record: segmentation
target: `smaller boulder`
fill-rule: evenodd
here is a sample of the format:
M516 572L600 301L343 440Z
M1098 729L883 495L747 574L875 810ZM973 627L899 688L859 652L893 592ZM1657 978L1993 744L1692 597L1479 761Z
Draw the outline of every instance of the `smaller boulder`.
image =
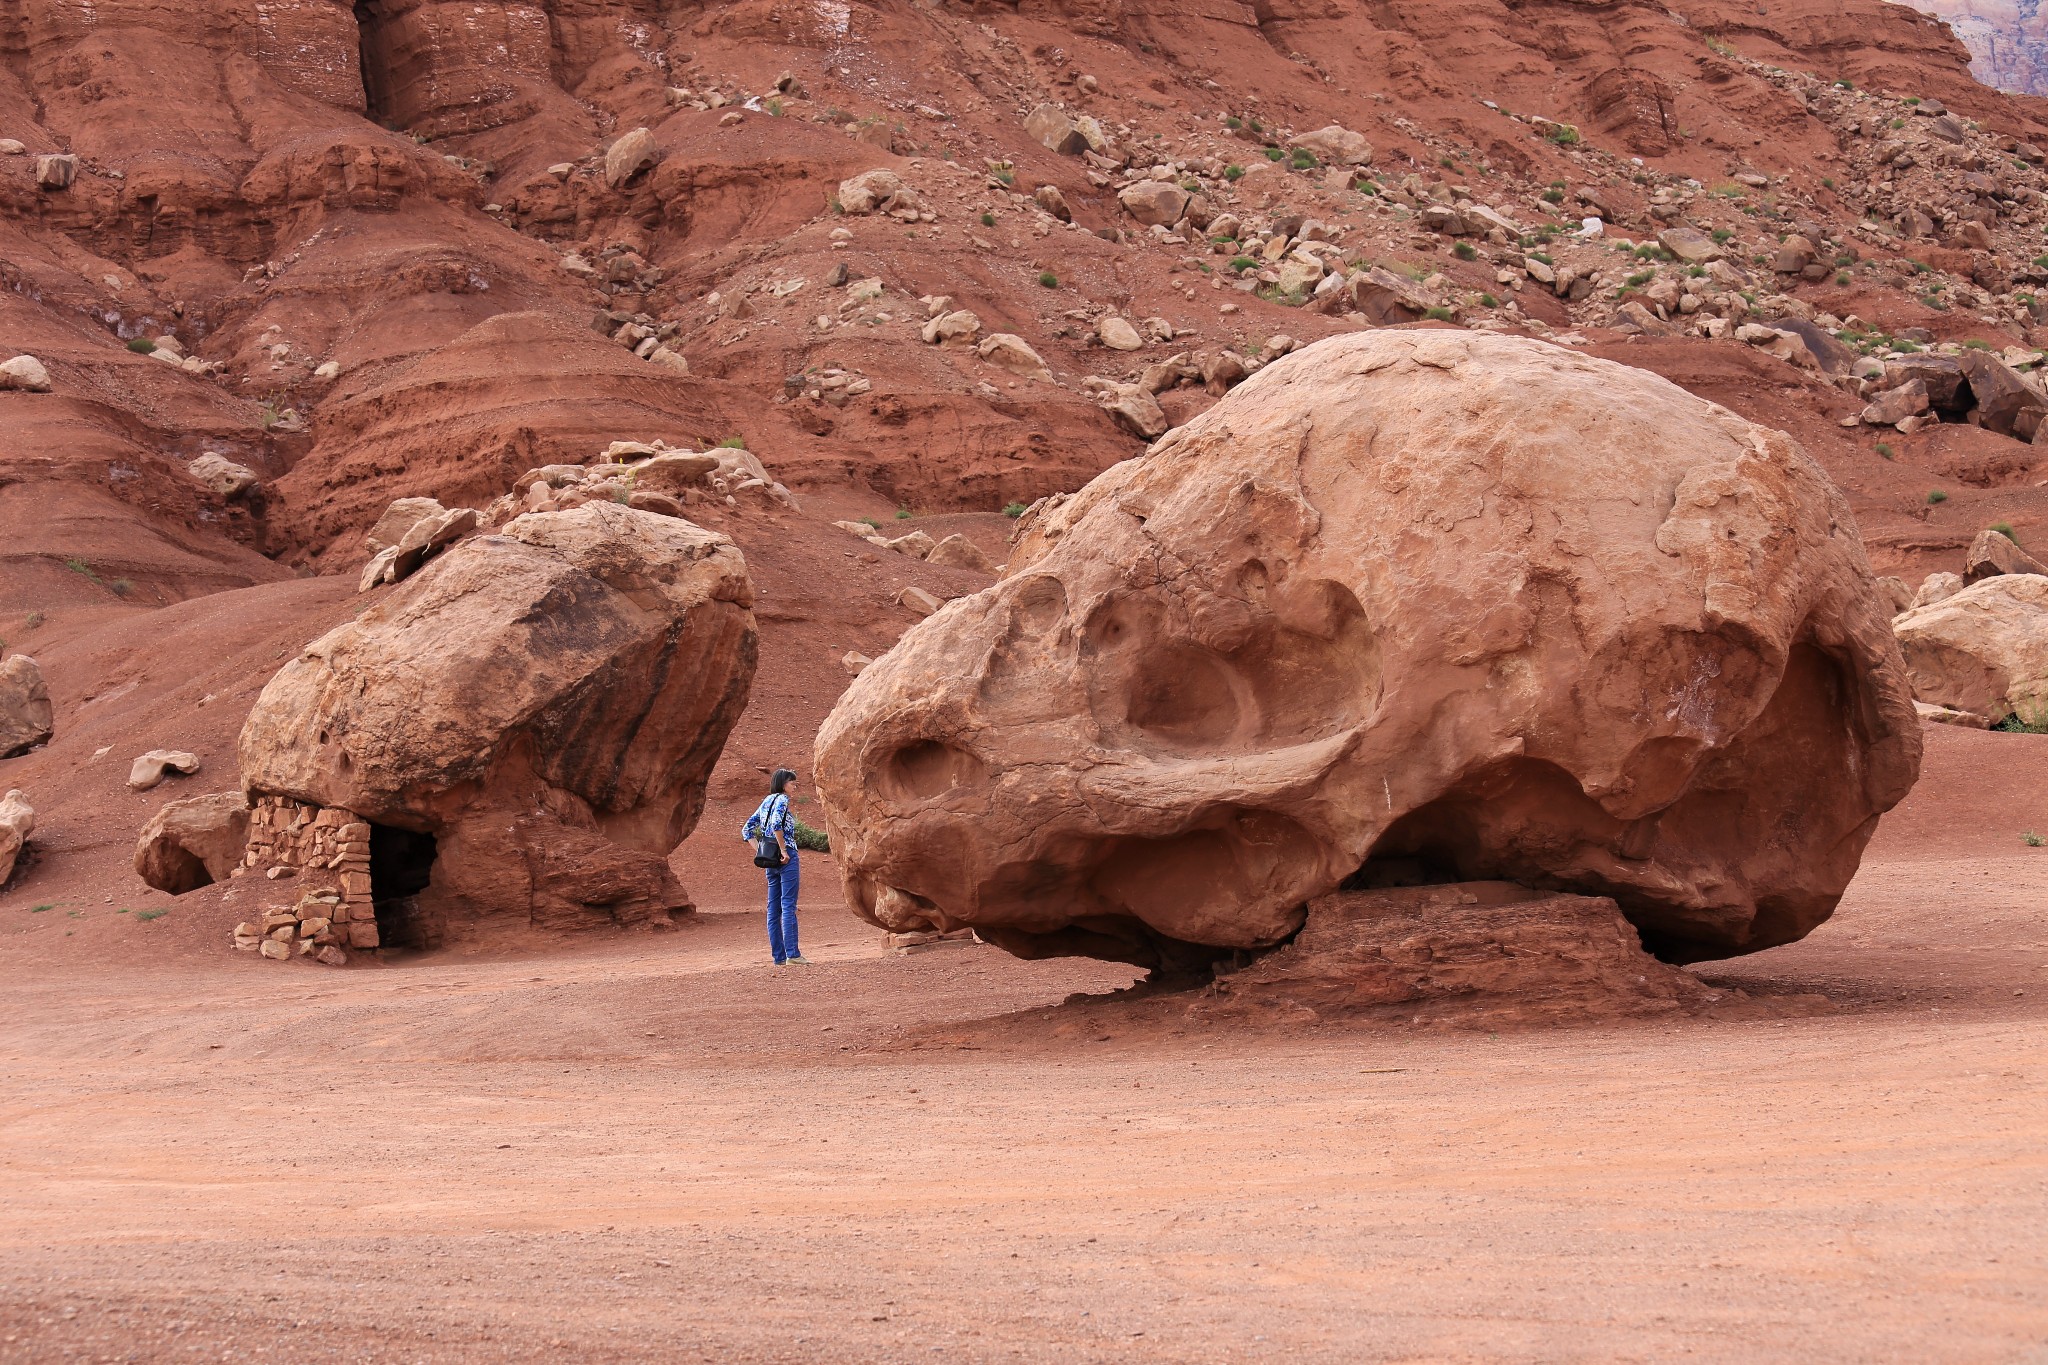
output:
M153 750L135 759L127 782L131 790L144 791L154 788L169 774L191 775L200 770L201 762L197 756L185 751Z
M48 371L38 359L25 353L0 364L0 391L51 392L52 383Z
M2008 536L1997 530L1985 529L1976 536L1967 552L1962 580L1965 585L1973 585L1986 579L2004 575L2048 575L2048 567L2030 555Z
M1348 276L1346 288L1351 304L1374 326L1391 326L1415 321L1425 316L1437 303L1435 298L1416 284L1382 267L1374 267Z
M925 344L946 345L962 345L974 343L982 325L977 314L967 310L954 310L930 319L923 325L920 335Z
M1113 314L1099 320L1096 330L1098 340L1109 349L1128 352L1141 349L1145 343L1135 327L1128 320Z
M930 535L918 529L906 535L884 541L888 548L921 560L926 558L934 549L936 543Z
M927 590L914 586L907 586L898 595L898 602L919 617L927 617L937 611L943 604L942 600Z
M924 558L931 564L970 570L979 573L994 574L994 565L977 545L962 534L955 533L941 540Z
M1966 348L1957 359L1975 399L1979 424L1986 430L2025 441L2031 441L2048 413L2048 406L2020 375L1990 352Z
M658 454L632 467L630 474L633 490L666 494L672 497L682 497L689 489L701 487L720 466L718 456L705 452L675 451Z
M49 741L53 733L53 708L44 678L36 661L28 655L15 654L0 662L0 759L15 757Z
M1954 573L1942 571L1928 574L1910 602L1908 610L1928 606L1951 597L1962 590L1965 585L1961 576Z
M398 544L415 523L427 517L441 515L447 510L437 500L427 497L403 497L393 501L365 537L366 547L374 554Z
M1041 209L1063 222L1072 222L1072 212L1060 189L1056 185L1046 184L1038 187L1034 193L1034 199Z
M69 188L75 181L79 163L76 156L68 154L48 154L36 157L35 167L36 181L39 188L47 190L60 190Z
M995 333L984 339L977 348L977 354L985 362L1020 376L1044 380L1051 379L1050 370L1037 352L1019 336L1009 333Z
M4 887L16 868L20 855L35 827L35 812L21 790L8 790L0 800L0 887Z
M1724 253L1719 245L1706 233L1690 226L1677 226L1660 231L1657 238L1659 245L1683 262L1698 265L1721 259Z
M1875 426L1897 426L1900 422L1927 412L1930 407L1929 393L1923 381L1916 378L1894 388L1877 393L1861 414L1862 423Z
M156 890L178 895L227 879L241 863L246 849L250 814L245 796L239 790L166 803L145 825L139 836L133 863L136 874Z
M1907 612L1893 622L1917 700L1981 715L1995 725L2017 712L2030 720L2048 719L2048 577L2035 574L2002 574L1977 583L1937 603Z
M1334 124L1299 136L1294 141L1296 146L1307 150L1328 165L1351 167L1368 165L1373 161L1374 151L1372 145L1363 135Z
M1118 203L1139 223L1147 225L1171 225L1185 215L1190 198L1189 193L1171 182L1147 180L1124 188L1118 195Z
M877 169L843 180L838 187L836 198L843 212L850 215L865 215L890 209L901 196L911 194L902 178L887 170Z
M1088 139L1072 118L1056 105L1040 104L1027 115L1024 124L1025 132L1046 149L1062 155L1079 155L1090 148Z
M203 486L224 499L234 498L255 488L258 483L257 473L247 467L230 461L218 453L209 451L192 460L187 467L188 473Z
M654 162L657 155L655 140L649 129L639 126L617 139L606 153L605 164L605 175L608 185L615 189L622 187L636 175Z

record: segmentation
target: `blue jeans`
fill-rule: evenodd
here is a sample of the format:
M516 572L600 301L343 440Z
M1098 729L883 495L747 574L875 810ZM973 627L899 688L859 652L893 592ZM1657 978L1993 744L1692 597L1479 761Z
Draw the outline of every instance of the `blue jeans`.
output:
M765 869L767 882L766 924L772 958L779 965L791 958L799 956L797 905L800 881L800 869L797 857L792 853L783 867Z

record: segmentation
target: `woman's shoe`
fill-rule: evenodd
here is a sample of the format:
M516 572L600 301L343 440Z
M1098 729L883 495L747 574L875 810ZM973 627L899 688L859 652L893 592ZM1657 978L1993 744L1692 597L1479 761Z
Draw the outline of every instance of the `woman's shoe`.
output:
M804 957L799 954L791 957L786 960L789 965L812 965L809 959Z

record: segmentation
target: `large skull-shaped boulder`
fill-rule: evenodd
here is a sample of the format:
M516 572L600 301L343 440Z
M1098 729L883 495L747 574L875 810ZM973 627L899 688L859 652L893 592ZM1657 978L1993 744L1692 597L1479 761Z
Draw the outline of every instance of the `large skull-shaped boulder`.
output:
M386 829L433 836L434 856L421 907L443 917L515 911L542 925L660 921L689 905L664 860L701 814L706 781L748 696L758 645L744 557L726 537L674 518L594 501L574 510L521 516L495 533L463 540L361 615L313 642L264 687L240 736L239 755L246 792L346 811L370 824L371 878L380 876L380 844ZM419 842L393 838L393 850L417 849Z
M1921 741L1899 651L1845 502L1795 443L1644 372L1528 341L1428 330L1327 340L1268 368L1185 428L1028 519L1001 583L945 606L858 677L818 736L815 773L854 910L894 930L964 925L1024 956L1077 951L1150 965L1277 944L1302 925L1306 900L1335 888L1488 878L1615 898L1657 953L1675 961L1728 956L1798 939L1831 914L1878 819L1916 780Z

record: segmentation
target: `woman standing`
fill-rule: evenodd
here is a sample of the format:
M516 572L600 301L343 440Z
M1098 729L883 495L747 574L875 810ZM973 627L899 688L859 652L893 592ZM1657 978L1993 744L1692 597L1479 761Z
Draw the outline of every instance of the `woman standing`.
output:
M755 861L767 872L767 930L771 954L776 964L810 965L801 954L798 939L797 902L800 880L795 821L789 806L797 775L789 769L777 769L772 775L770 792L746 823L742 837L760 849Z

